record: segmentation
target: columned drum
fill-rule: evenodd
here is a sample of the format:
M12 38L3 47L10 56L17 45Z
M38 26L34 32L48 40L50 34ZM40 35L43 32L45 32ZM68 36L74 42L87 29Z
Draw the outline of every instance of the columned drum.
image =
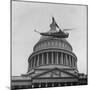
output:
M72 47L66 39L62 38L54 38L50 36L41 36L41 37L40 39L34 47L33 50L33 52L30 56L28 60L29 63L28 72L33 69L42 68L48 68L48 66L49 66L53 67L54 64L54 67L58 67L58 68L63 69L63 68L67 70L68 69L75 69L77 72L77 58L75 54L73 52Z

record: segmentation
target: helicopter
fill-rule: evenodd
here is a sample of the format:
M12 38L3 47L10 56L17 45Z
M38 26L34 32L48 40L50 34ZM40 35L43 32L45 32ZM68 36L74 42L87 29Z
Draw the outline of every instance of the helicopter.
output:
M50 27L52 28L53 27L57 27L59 30L55 32L47 32L43 33L45 32L40 32L36 30L33 30L36 32L40 34L40 35L47 36L51 36L57 38L68 38L69 34L70 33L65 33L66 30L73 30L71 29L63 29L62 31L56 22L53 16L52 18L52 23Z
M57 31L59 32L50 33L46 32L47 33L40 32L36 30L33 30L36 32L40 34L41 35L46 36L50 36L58 38L68 38L69 34L70 33L65 33L61 30ZM64 30L66 30L65 28ZM69 28L68 30L70 30Z

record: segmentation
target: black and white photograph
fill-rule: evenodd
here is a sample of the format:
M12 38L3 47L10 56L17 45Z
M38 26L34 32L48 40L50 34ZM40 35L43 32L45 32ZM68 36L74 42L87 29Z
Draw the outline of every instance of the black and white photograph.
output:
M42 88L57 87L75 86L88 85L88 57L87 36L88 28L87 24L88 20L87 21L88 15L87 16L88 10L88 5L78 4L57 3L51 2L52 3L47 2L23 1L16 0L12 0L11 3L11 54L11 88L12 90L21 89Z

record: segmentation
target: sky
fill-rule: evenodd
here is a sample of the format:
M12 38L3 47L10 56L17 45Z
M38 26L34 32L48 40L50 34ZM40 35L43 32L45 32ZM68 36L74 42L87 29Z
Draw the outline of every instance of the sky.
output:
M86 6L62 4L56 4L44 3L26 2L19 2L13 1L12 4L12 75L14 76L18 76L27 72L28 68L28 58L33 51L33 48L36 43L37 43L40 38L40 36L38 33L34 32L34 28L35 29L41 32L46 32L50 30L49 24L50 25L52 21L52 16L54 16L56 21L60 27L61 29L68 28L73 28L73 30L69 31L69 37L67 40L72 46L73 47L73 51L76 55L78 59L77 63L78 69L80 73L87 73L87 8Z

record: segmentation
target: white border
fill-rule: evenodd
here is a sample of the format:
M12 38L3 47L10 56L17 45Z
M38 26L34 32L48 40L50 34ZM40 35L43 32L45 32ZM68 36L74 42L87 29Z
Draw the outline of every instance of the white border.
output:
M0 0L0 90L6 90L10 89L7 87L10 87L10 1L8 0ZM90 0L31 0L32 1L50 2L63 3L76 4L83 4L90 5ZM44 89L49 90L59 89L57 90L61 89L64 90L66 89L71 90L69 89L77 90L75 89L81 90L79 89L84 90L89 90L89 85L87 86L77 86L65 87L49 88L42 88L42 90ZM89 16L90 16L90 13L88 9L88 16ZM88 58L88 64L89 62L90 55ZM88 47L89 45L90 47L90 42L88 42ZM88 33L90 33L89 28L88 29ZM90 68L90 65L88 65L89 67L87 68ZM89 34L88 37L89 38L90 38ZM90 73L89 71L88 75L89 77L89 73ZM88 25L89 23L89 22L88 20ZM30 0L26 0L29 1L30 1ZM89 10L89 5L88 8ZM89 21L89 18L89 17L88 18ZM88 48L89 51L89 47ZM39 90L38 88L37 90ZM88 53L89 55L89 52Z

